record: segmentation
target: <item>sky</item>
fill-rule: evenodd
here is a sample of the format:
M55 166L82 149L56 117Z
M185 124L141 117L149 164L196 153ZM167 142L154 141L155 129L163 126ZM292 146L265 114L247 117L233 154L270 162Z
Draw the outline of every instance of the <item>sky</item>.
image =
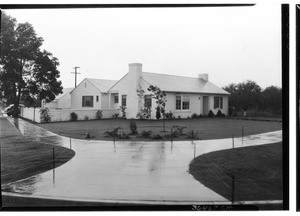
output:
M128 71L128 63L143 63L143 72L150 72L192 77L196 77L202 73L208 73L210 81L222 88L231 83L239 83L248 80L253 80L264 89L272 85L281 87L281 4L258 4L251 7L221 7L199 8L153 8L69 9L30 9L6 10L6 13L16 18L18 23L28 22L32 24L38 36L42 37L44 41L42 48L50 52L59 59L60 64L58 68L61 75L60 79L65 87L74 87L74 67L79 65L77 84L85 78L94 78L120 80Z

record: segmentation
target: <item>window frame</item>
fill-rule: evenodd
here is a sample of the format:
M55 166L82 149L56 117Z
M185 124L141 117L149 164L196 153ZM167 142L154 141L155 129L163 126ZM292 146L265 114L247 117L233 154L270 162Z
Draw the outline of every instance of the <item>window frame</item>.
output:
M223 109L223 97L221 96L214 96L214 109Z
M127 95L122 95L122 101L121 101L121 105L122 107L126 107L127 104ZM124 103L125 100L125 103ZM124 105L125 104L125 105Z
M93 106L94 104L94 96L90 95L86 95L82 96L82 107L95 107ZM87 105L87 98L91 98L92 99L88 102L91 102L91 105Z
M144 107L147 108L151 108L152 106L152 99L151 95L144 95ZM150 105L150 106L147 105L151 104Z
M118 95L114 95L114 103L119 103L119 95L117 94Z
M175 110L188 111L190 110L190 101L191 99L190 94L177 94L175 97Z

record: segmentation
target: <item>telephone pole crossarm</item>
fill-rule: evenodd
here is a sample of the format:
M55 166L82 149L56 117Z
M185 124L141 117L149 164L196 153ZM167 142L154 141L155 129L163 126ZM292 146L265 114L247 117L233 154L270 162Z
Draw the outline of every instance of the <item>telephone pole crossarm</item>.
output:
M72 69L75 69L75 72L70 72L74 74L75 74L75 89L77 85L77 74L81 74L77 72L77 69L81 67L76 66Z

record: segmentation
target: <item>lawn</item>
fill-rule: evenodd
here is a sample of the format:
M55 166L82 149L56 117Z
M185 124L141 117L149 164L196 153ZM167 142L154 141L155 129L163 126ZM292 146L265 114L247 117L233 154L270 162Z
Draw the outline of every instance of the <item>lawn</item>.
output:
M26 139L22 135L6 118L0 116L1 148L1 184L9 183L35 175L49 170L53 168L53 148L55 148L54 152L55 160L55 168L63 164L68 161L75 155L75 151L62 147L52 146L48 144L44 144Z
M194 139L212 139L231 138L233 133L235 137L242 137L242 129L243 127L244 136L268 132L272 131L281 130L282 126L281 122L255 121L237 119L217 118L203 118L199 119L183 119L165 120L165 128L166 132L163 132L163 122L160 120L135 120L137 127L138 135L129 135L131 140L135 140L152 141L151 137L147 138L141 136L142 131L152 131L151 135L152 137L158 134L162 137L162 140L170 140L170 133L172 125L177 125L187 127L183 130L183 134L173 139L178 140L183 140L190 139L186 136L193 130L197 133L197 137ZM38 124L42 127L57 134L73 138L84 139L87 133L91 134L92 139L103 140L112 139L103 133L106 131L111 131L115 128L120 127L119 133L123 133L130 134L130 120L122 119L103 119L101 120L97 120L54 123L50 123Z
M234 200L238 201L261 200L283 200L283 194L282 163L282 142L278 143L264 145L232 149L219 151L206 154L197 157L190 163L189 170L192 175L199 181L207 187L226 198L232 201L233 181L232 175L234 178Z

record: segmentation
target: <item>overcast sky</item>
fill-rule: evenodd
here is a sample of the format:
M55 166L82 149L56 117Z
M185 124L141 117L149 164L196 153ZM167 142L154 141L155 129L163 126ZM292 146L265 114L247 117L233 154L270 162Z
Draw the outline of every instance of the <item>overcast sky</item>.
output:
M80 66L77 84L85 78L113 79L118 80L128 72L128 63L138 62L143 64L143 71L150 72L195 77L200 73L209 73L209 80L221 87L229 84L242 82L248 79L255 81L263 88L272 85L281 87L281 4L268 4L249 7L191 8L144 8L130 9L126 8L100 9L67 9L7 10L6 13L16 18L18 23L28 22L32 24L38 35L45 39L42 48L49 51L59 59L60 65L61 79L64 87L74 87L74 81L73 66Z

